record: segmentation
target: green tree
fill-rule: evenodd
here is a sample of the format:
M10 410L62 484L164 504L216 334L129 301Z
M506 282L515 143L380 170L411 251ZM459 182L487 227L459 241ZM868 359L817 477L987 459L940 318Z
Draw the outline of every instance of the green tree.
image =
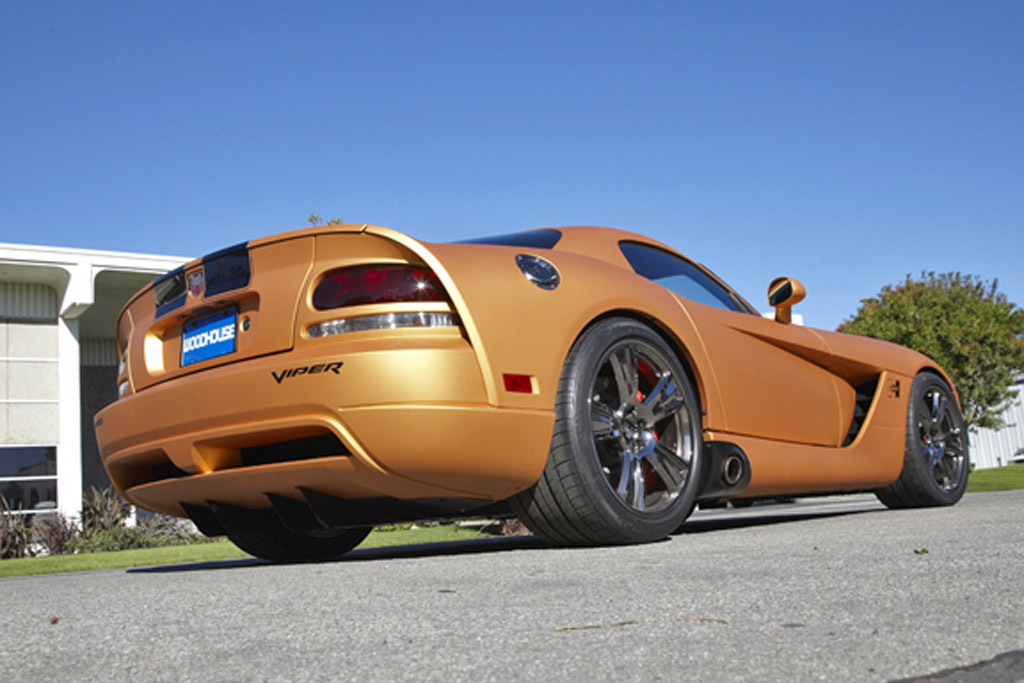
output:
M311 213L307 220L312 226L327 225L339 225L344 224L342 220L336 217L331 218L325 224L322 217L315 213Z
M1016 376L1024 372L1024 312L997 290L998 281L986 282L975 276L947 273L922 272L920 279L914 279L908 274L904 283L884 287L877 296L863 300L856 315L840 324L838 331L891 341L928 355L940 364L951 376L963 404L965 420L969 426L999 429L1005 425L1000 414L1013 401L1014 393L1010 388Z

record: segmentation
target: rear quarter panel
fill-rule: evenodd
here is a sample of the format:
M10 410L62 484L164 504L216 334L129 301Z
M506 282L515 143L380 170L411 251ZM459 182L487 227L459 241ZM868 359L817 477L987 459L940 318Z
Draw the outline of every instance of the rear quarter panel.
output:
M492 403L503 406L553 408L563 365L577 337L596 319L616 312L655 322L685 355L685 359L700 377L711 376L705 351L689 316L670 292L634 274L631 270L598 259L572 253L487 245L468 249L466 245L429 245L445 275L452 283L452 293L469 337L478 354L485 385ZM562 283L553 291L542 290L528 281L515 264L515 255L522 253L533 254L549 260L559 271ZM526 374L536 378L536 392L531 394L505 392L502 379L504 373ZM722 412L716 395L698 383L704 407L712 415Z

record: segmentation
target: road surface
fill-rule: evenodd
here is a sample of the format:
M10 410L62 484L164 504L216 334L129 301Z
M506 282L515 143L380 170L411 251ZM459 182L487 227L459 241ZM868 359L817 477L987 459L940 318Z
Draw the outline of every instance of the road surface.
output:
M793 504L697 512L680 533L663 542L633 547L560 549L544 547L528 536L443 545L359 550L338 562L310 565L277 566L251 560L0 580L3 620L0 636L0 672L8 681L69 680L525 680L880 681L932 675L942 681L1024 680L1024 491L969 495L953 508L888 511L868 495L801 500Z

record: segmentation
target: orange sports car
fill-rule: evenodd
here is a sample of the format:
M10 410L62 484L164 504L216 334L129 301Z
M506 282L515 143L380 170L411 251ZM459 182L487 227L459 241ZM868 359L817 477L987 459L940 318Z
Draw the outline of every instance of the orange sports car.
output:
M778 277L767 289L775 319L768 319L703 266L642 235L607 228L577 227L541 229L459 243L425 243L389 229L366 224L309 228L252 241L205 256L159 278L129 300L118 321L120 399L96 415L95 426L104 465L121 495L141 508L191 518L205 535L226 535L249 554L280 561L327 559L354 548L375 524L436 518L517 515L537 536L555 544L614 544L652 541L675 531L699 502L871 490L889 507L950 505L962 496L968 472L968 444L957 396L945 371L921 354L889 343L791 325L791 307L805 296L799 281Z

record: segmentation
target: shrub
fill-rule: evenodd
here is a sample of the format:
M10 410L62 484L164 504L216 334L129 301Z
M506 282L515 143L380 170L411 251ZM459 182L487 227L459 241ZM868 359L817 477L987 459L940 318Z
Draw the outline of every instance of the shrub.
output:
M0 495L0 558L4 559L11 558L20 558L32 556L31 545L32 531L25 516L13 513L4 497Z
M159 547L213 541L197 532L189 521L165 515L149 515L140 520L138 526L126 527L124 523L130 512L130 506L111 488L100 490L94 487L83 497L82 523L81 528L72 520L59 513L39 515L31 523L29 517L12 513L6 501L0 496L0 558L20 558L34 555L32 542L36 541L52 555L82 552L86 553Z
M70 551L83 553L101 552L160 547L205 542L214 540L194 532L187 521L164 515L153 515L142 518L138 526L133 527L119 526L94 532L69 541L67 546Z
M518 536L529 535L533 532L517 517L511 517L501 520L500 535L505 536Z
M506 517L485 521L480 529L481 533L493 536L520 536L529 535L532 533L526 525L517 517Z
M33 528L36 532L40 542L50 555L59 555L68 552L70 542L79 536L78 526L74 520L68 518L61 513L58 512L54 514L37 516L33 523Z
M190 521L162 514L153 514L142 518L139 523L139 527L150 537L166 541L166 545L178 545L205 542L213 540L195 531L194 525Z
M130 507L111 487L101 490L94 487L83 497L82 522L82 534L88 536L122 526L130 511Z
M165 539L149 536L143 527L130 527L118 526L113 528L98 531L73 540L68 543L68 547L75 552L102 552L166 546L171 544Z

